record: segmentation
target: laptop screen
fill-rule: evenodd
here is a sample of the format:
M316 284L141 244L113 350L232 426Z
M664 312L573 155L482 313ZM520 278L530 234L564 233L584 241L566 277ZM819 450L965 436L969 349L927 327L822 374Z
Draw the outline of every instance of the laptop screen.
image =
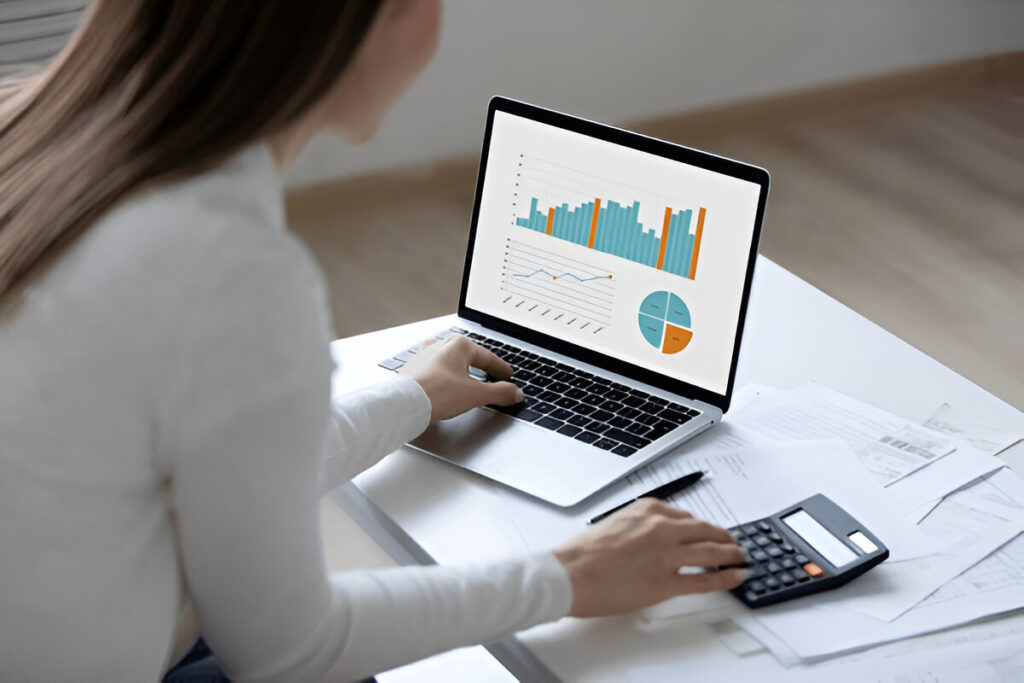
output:
M473 244L464 291L465 306L488 315L695 386L718 395L727 394L762 185L498 109L494 114L479 193Z

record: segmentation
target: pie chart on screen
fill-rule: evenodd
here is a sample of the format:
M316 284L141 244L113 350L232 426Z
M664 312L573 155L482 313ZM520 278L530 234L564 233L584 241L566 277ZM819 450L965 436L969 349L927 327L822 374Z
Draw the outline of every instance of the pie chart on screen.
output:
M641 303L638 314L639 327L644 339L653 347L665 354L675 354L685 349L692 339L691 318L689 310L680 297L667 291L659 291L649 294Z

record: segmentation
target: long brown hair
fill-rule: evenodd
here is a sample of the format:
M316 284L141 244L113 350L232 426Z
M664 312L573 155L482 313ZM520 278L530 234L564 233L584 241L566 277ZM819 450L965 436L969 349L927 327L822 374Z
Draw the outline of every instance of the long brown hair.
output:
M144 185L190 175L213 166L256 139L270 135L306 112L340 76L372 23L381 0L95 0L84 21L56 62L38 75L0 86L0 301L33 268L65 246L123 197Z

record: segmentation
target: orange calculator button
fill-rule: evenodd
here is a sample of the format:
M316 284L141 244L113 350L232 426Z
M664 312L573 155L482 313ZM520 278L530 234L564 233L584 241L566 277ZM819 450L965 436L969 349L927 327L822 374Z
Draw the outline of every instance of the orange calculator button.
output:
M803 565L803 569L813 578L819 578L825 575L825 572L815 563L811 562Z

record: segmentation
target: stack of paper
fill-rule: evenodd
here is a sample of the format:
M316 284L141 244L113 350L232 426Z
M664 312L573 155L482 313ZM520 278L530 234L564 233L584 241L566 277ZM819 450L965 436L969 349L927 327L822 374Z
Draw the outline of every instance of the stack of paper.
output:
M798 454L810 439L833 439L845 444L864 473L868 473L878 488L856 502L837 501L874 531L893 551L889 560L844 588L758 610L734 611L732 620L787 665L815 662L878 644L936 631L1024 607L1024 482L994 455L1020 439L971 423L969 430L947 404L923 425L915 425L815 384L786 392L753 387L741 392L741 407L728 420L734 426L781 442ZM851 481L847 494L863 496L868 489L864 483ZM848 458L839 464L844 477L850 476ZM808 628L808 624L828 624L828 628Z

